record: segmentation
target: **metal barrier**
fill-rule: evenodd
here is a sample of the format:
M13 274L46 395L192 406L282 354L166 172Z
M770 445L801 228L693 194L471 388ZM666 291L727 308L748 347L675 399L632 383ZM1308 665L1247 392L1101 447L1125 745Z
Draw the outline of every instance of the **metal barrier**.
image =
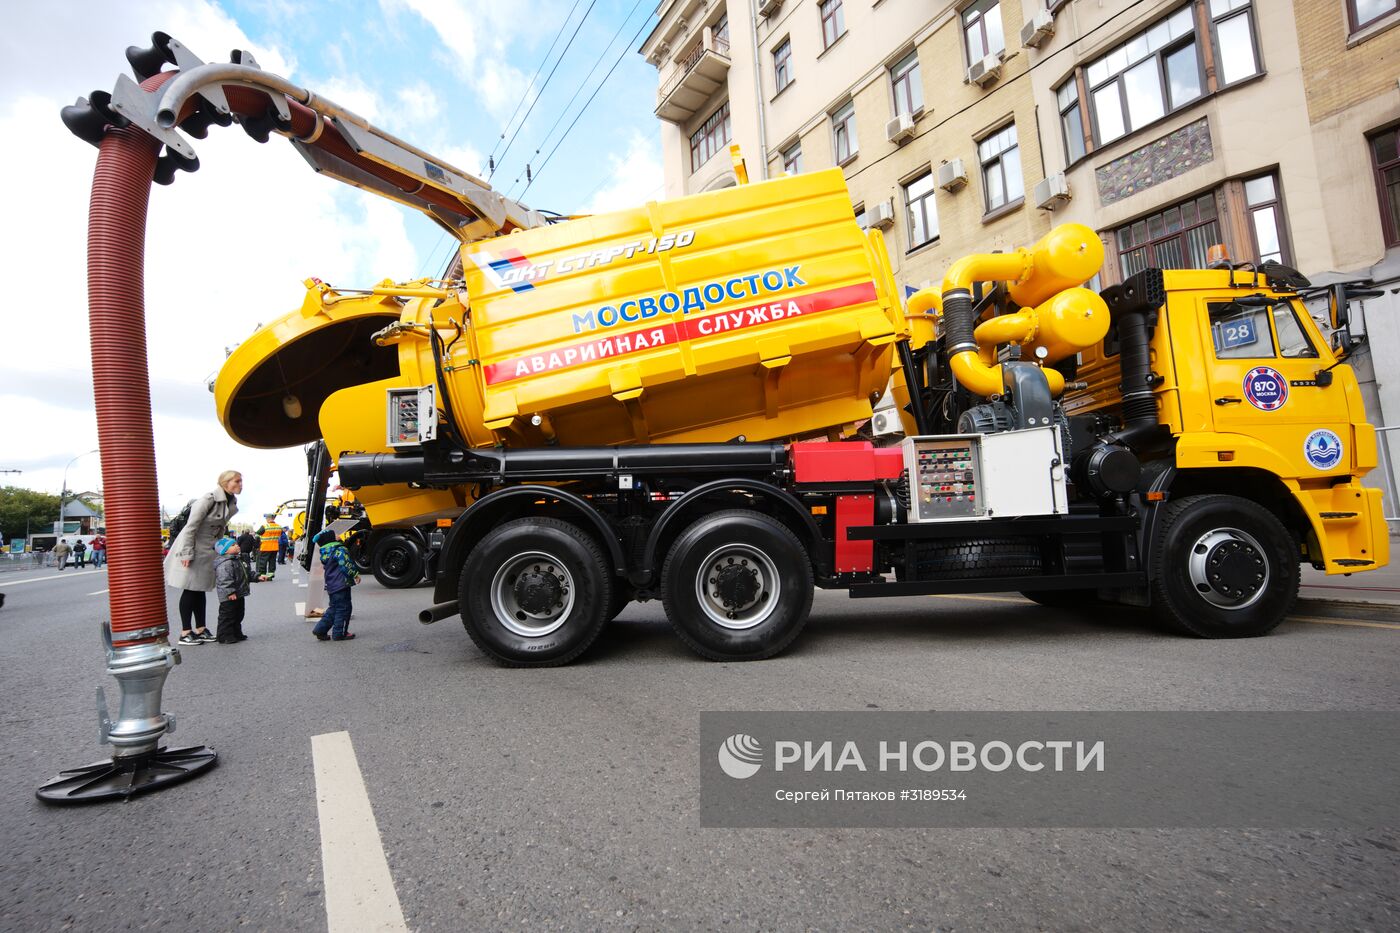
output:
M0 573L40 569L46 566L53 566L52 556L46 552L28 552L20 554L6 551L0 554Z
M1396 481L1389 450L1388 439L1385 435L1389 432L1400 431L1400 426L1378 427L1374 428L1378 436L1377 441L1379 466L1382 471L1382 487L1384 498L1384 517L1387 522L1400 522L1400 493L1397 489Z

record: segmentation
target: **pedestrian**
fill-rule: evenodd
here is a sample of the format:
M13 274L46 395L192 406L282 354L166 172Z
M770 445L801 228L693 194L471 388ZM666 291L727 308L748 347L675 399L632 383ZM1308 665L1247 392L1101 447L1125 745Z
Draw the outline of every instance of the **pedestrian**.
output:
M290 548L290 540L286 529L282 527L279 539L279 546L278 565L285 565Z
M259 531L260 542L257 565L257 577L260 582L272 580L275 575L280 544L281 528L274 521L275 516L271 513L265 514L266 523Z
M246 529L237 538L240 554L240 558L244 563L250 582L256 582L254 574L254 556L258 548L258 538Z
M99 534L93 539L92 546L92 562L95 569L100 568L105 564L106 556L106 544L104 535Z
M75 569L84 569L86 564L86 554L87 546L83 540L79 537L73 546L74 563Z
M72 550L71 546L67 543L66 539L61 539L55 547L52 552L55 563L59 571L65 569L68 557Z
M223 537L215 545L216 558L215 563L216 592L219 601L217 635L217 641L221 644L233 644L247 639L241 628L246 609L246 599L250 591L248 571L240 553L241 549L233 537Z
M330 530L324 530L315 537L324 571L324 581L328 599L327 608L313 630L315 637L320 640L351 640L356 636L347 630L352 609L351 588L359 582L359 573L344 546Z
M228 470L220 474L216 489L191 502L189 519L172 542L164 565L166 585L180 589L179 612L182 632L179 641L181 645L192 646L216 639L206 626L206 593L215 589L214 556L214 543L225 535L229 521L237 511L236 497L243 489L242 475L236 471Z

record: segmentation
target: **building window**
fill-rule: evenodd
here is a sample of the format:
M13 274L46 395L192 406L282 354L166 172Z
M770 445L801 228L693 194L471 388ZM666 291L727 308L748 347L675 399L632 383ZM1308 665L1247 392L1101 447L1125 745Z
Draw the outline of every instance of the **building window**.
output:
M790 40L786 39L773 51L774 70L776 91L780 92L788 86L793 79L791 56L791 47Z
M869 229L869 219L865 205L861 204L854 208L855 220L862 231Z
M1024 186L1015 123L978 142L978 153L981 166L986 210L990 212L1023 198Z
M697 172L703 164L717 152L730 142L731 134L730 105L727 100L690 136L691 166L691 173Z
M727 54L729 38L729 31L727 14L723 14L712 27L712 34L717 43L722 43L722 48Z
M1400 9L1400 0L1347 0L1348 12L1352 32L1358 31L1383 17Z
M850 101L831 114L833 141L833 149L836 165L843 165L858 153L858 143L856 132L854 102Z
M890 68L890 75L893 92L894 108L895 115L906 113L911 116L923 110L922 88L917 50L914 50Z
M999 0L977 0L962 12L962 21L969 66L989 55L1002 53L1005 48Z
M781 151L781 156L783 163L783 169L785 173L796 174L801 172L801 147L800 141L793 144L788 148Z
M903 186L907 210L910 250L916 249L937 239L939 235L938 221L934 197L935 189L935 177L931 169Z
M1207 268L1207 248L1222 241L1214 193L1208 193L1122 227L1116 231L1121 273L1124 278L1150 267L1167 269Z
M1209 5L1214 31L1213 38L1219 85L1225 87L1259 73L1260 69L1256 49L1252 19L1251 0L1210 0Z
M822 27L823 47L828 48L838 39L845 34L844 15L842 8L842 0L820 0L819 9Z
M1075 76L1071 75L1069 79L1056 91L1066 155L1066 164L1072 164L1084 157L1086 153L1081 110L1079 106L1078 86Z
M1292 261L1288 254L1282 205L1278 192L1278 181L1274 173L1244 180L1244 194L1254 246L1254 261L1259 264L1270 261L1288 264Z
M1370 140L1385 241L1388 247L1400 245L1400 128L1392 128L1374 136Z
M1188 5L1091 63L1085 71L1090 98L1094 139L1097 145L1107 144L1199 98L1203 94L1204 83L1193 23L1193 7Z

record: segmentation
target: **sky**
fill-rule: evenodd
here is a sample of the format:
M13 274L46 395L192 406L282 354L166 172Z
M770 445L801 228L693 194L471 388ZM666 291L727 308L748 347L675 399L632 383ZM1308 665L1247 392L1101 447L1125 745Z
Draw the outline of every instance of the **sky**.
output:
M635 53L656 5L649 0L151 0L11 0L0 44L0 163L8 180L0 234L0 268L14 293L7 303L0 397L0 471L0 483L59 493L66 474L69 491L99 490L102 483L91 388L85 270L87 202L97 150L71 135L59 120L59 109L96 89L110 90L127 67L124 48L149 45L152 31L167 32L205 61L227 61L231 49L249 49L263 69L288 77L464 170L486 177L488 156L498 157L493 186L520 198L526 161L547 164L522 199L531 206L567 213L600 211L642 203L662 194L658 123L653 115L657 72ZM214 128L205 140L191 140L202 168L153 191L146 242L147 335L161 504L171 512L213 486L220 471L236 468L245 474L241 516L253 519L284 500L305 495L305 460L299 449L267 451L241 447L218 424L209 385L227 353L260 326L299 306L308 276L348 288L439 273L446 267L452 245L423 215L315 175L283 138L259 146L236 127ZM616 60L616 69L571 131L564 130Z

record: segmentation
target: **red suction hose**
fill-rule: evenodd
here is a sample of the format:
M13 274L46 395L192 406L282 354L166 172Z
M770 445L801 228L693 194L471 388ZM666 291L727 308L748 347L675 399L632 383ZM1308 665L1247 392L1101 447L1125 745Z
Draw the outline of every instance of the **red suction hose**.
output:
M103 479L112 637L115 648L167 639L168 631L159 529L160 525L144 309L144 243L149 194L160 144L140 129L112 127L101 140L91 193L88 238L88 284L93 384ZM141 85L149 91L175 76L168 73L153 77Z

